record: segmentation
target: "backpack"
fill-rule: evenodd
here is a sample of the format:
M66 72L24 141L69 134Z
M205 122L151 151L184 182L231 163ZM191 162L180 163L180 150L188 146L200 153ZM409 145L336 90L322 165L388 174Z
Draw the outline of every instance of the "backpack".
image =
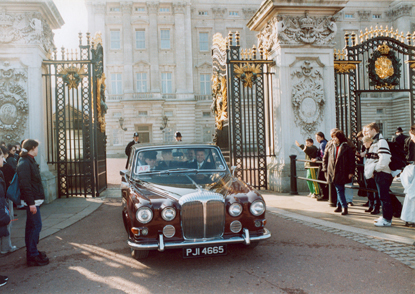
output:
M17 173L16 172L12 180L12 181L7 190L6 197L10 199L13 203L17 205L21 205L20 192L18 177Z
M391 160L389 164L389 168L393 171L395 171L399 169L404 170L402 169L406 166L406 162L403 155L403 152L396 142L391 142L387 141L391 155Z

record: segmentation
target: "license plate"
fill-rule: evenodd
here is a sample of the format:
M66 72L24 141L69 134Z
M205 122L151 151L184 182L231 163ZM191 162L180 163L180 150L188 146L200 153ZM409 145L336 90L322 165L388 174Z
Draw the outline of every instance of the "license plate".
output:
M227 246L225 245L221 245L217 246L198 247L188 248L183 248L183 258L193 258L211 256L215 256L226 255L227 253Z

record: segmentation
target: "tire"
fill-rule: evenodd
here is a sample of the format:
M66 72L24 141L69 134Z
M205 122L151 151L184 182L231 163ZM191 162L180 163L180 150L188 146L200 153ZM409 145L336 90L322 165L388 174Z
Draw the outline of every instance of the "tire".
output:
M137 250L131 249L131 254L134 259L139 260L147 258L149 254L149 250Z

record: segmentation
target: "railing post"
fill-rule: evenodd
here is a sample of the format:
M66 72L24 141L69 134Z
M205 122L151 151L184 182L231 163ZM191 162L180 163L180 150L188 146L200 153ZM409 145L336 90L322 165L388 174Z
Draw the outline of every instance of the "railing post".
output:
M291 188L290 195L298 195L297 187L297 183L296 166L296 159L297 155L290 155L290 180Z

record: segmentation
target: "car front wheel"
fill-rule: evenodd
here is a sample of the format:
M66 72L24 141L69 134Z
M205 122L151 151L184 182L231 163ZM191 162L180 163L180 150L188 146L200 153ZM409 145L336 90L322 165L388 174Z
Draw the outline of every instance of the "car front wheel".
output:
M139 260L144 259L148 257L149 251L147 250L137 250L131 249L131 253L132 257L136 259L137 260Z

